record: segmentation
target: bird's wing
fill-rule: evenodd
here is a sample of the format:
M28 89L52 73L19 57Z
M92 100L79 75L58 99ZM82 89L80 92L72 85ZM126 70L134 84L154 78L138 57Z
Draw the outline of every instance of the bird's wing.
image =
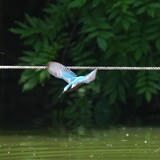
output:
M91 81L95 80L97 71L97 69L93 70L92 72L85 76L86 80L86 83L90 83Z
M57 62L50 62L48 65L48 69L47 67L48 72L57 78L63 79L64 80L68 83L70 83L77 78L76 74L73 72L68 68Z

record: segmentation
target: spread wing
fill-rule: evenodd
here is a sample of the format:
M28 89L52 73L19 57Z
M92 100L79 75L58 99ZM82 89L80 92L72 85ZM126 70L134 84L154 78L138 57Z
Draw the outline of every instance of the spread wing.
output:
M97 71L97 69L93 70L92 72L85 76L86 80L86 83L90 83L91 81L95 80Z
M47 69L49 73L57 78L63 79L64 80L68 83L70 83L77 78L76 74L73 72L68 68L57 62L50 62Z

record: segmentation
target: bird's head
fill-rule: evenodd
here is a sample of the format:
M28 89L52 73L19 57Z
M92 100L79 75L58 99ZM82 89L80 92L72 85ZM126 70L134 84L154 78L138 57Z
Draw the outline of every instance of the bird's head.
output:
M59 97L66 92L67 92L70 86L66 85L68 86L64 87L63 91L60 95Z

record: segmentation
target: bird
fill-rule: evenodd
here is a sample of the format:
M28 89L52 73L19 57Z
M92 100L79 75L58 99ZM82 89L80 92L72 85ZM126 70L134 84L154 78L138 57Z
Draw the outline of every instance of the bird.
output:
M56 62L49 62L47 69L50 74L57 78L58 78L62 79L68 83L64 88L62 93L61 93L59 97L66 92L72 91L76 89L85 84L87 84L94 80L95 80L97 71L97 69L95 69L91 72L88 74L84 76L78 76L72 71L68 68L60 63Z

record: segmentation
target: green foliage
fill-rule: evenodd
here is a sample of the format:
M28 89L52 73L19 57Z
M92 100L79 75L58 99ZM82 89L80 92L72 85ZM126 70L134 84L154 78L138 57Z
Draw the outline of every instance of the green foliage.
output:
M84 127L90 127L92 123L92 116L91 107L92 109L91 101L86 98L88 97L78 97L78 99L74 99L72 102L71 99L68 103L68 107L64 110L64 117L66 120L67 126L72 126L72 128L83 126Z
M159 85L160 73L159 75L155 72L157 71L142 71L144 72L140 72L136 75L138 76L138 80L136 84L136 86L138 89L138 94L144 94L147 101L150 102L152 97L152 95L157 94L158 91L160 91L160 83Z
M61 0L54 4L50 5L48 8L44 9L44 18L37 18L26 15L25 18L27 23L21 22L17 22L18 28L12 28L11 31L19 35L24 40L24 44L30 47L21 58L22 63L33 65L37 64L35 62L29 63L28 60L35 61L39 63L45 64L52 60L63 57L65 59L70 60L66 63L72 63L72 65L95 65L99 66L103 65L108 66L159 66L160 62L160 11L159 13L160 3L158 0L153 1L147 0L121 0L117 1L113 0L108 1L102 0L95 0L91 1L81 0ZM144 96L143 103L146 101L151 102L155 94L159 94L160 72L156 71L107 71L103 72L99 71L96 81L85 88L85 95L88 99L84 99L80 96L71 102L72 97L68 96L67 104L68 108L66 108L64 116L68 119L68 123L72 125L76 123L85 125L82 116L85 114L83 106L87 107L86 113L90 112L90 108L97 107L89 101L91 98L93 102L98 101L97 106L101 106L101 110L107 114L103 117L107 116L108 112L106 108L110 108L115 105L120 107L120 104L125 104L130 97L135 101L135 106L137 103L135 98L141 94L143 98ZM33 88L39 83L43 84L44 82L49 76L46 72L37 70L36 72L32 71L24 71L19 82L23 84L23 90L28 90ZM104 99L100 97L108 97L103 107L100 105L104 104ZM96 116L96 122L99 124L100 116ZM83 71L79 71L78 74L84 73ZM56 88L52 88L53 94ZM91 112L97 112L97 108ZM74 93L78 95L79 91ZM90 115L88 119L92 119ZM62 88L64 86L57 86Z
M84 4L85 4L87 0L74 0L71 2L70 3L68 6L68 8L77 8L75 7L82 8L80 7L84 6Z

